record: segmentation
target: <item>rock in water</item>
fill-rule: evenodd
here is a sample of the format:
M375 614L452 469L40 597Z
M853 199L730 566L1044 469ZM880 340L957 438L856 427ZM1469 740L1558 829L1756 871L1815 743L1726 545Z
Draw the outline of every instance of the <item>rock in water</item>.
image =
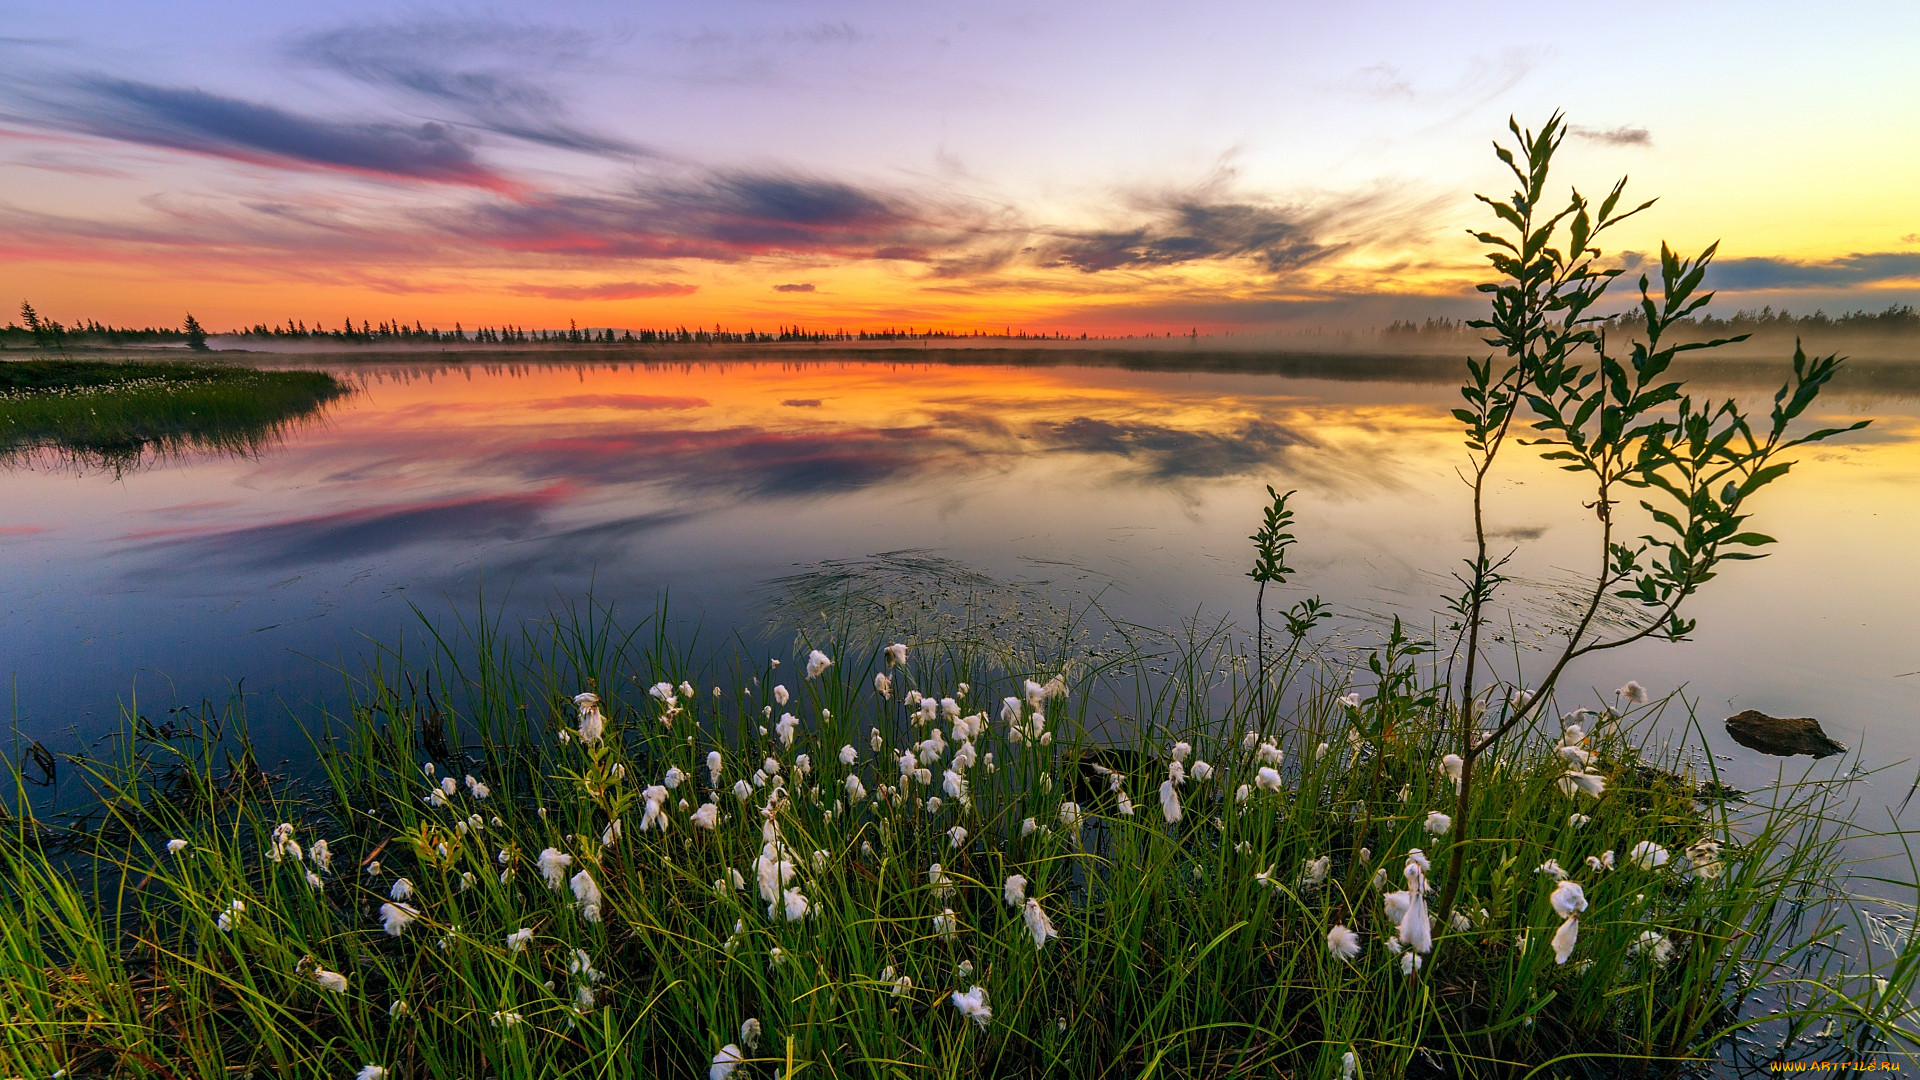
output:
M1775 718L1753 709L1725 719L1727 733L1742 746L1775 756L1790 756L1805 754L1817 759L1846 752L1847 748L1826 735L1818 721L1811 718Z

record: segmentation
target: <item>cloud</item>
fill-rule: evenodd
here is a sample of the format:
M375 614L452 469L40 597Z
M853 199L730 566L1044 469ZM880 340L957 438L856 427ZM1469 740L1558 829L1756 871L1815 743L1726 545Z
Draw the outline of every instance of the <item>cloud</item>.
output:
M307 36L294 42L289 51L297 59L315 64L366 85L395 91L446 110L469 122L497 134L558 148L612 156L644 155L651 152L632 141L589 131L572 123L560 98L525 75L526 70L553 71L583 64L597 47L592 39L574 32L488 20L433 19L382 25L356 25Z
M1620 126L1608 129L1604 129L1572 125L1568 131L1577 138L1613 145L1650 146L1652 141L1649 130L1644 127Z
M1920 252L1881 252L1877 253L1857 253L1829 260L1803 261L1766 257L1718 259L1709 272L1708 287L1733 291L1849 287L1920 279Z
M367 175L505 190L514 185L476 161L471 140L450 125L433 122L414 124L323 119L197 89L170 87L122 79L93 76L71 79L49 91L18 92L26 111L21 118L44 127L258 164L344 171Z
M693 294L699 288L695 285L671 282L642 283L630 282L611 282L588 286L555 285L551 286L528 286L518 290L519 294L564 300L620 300L684 296Z
M788 283L773 286L774 291L784 293L812 293L816 291L815 285L811 283Z
M856 259L917 260L967 243L977 230L963 209L937 206L905 196L840 181L779 172L713 171L687 178L652 179L613 194L533 196L512 204L490 203L434 216L432 226L494 247L584 258L696 258L725 261L765 255L831 256Z
M1040 250L1042 264L1062 265L1090 273L1116 269L1171 266L1194 261L1247 258L1271 273L1295 270L1328 258L1342 250L1343 245L1324 243L1315 236L1314 222L1306 215L1275 207L1242 202L1209 202L1191 199L1172 202L1151 211L1152 221L1128 229L1060 234Z

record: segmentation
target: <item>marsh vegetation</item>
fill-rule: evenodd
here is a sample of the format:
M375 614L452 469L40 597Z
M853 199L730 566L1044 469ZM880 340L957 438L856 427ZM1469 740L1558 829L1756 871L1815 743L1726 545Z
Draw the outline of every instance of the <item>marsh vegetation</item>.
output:
M138 465L147 456L199 451L251 454L269 444L290 424L317 414L327 403L349 392L346 386L326 372L302 370L269 371L237 366L160 362L120 362L56 359L0 362L0 464L18 464L45 452L61 463L84 467L122 469Z

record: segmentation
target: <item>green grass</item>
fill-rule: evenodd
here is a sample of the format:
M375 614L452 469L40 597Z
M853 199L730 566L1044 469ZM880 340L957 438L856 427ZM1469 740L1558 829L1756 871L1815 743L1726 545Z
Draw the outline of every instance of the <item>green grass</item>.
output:
M1864 950L1843 840L1842 785L1808 780L1729 800L1677 750L1649 741L1653 706L1605 717L1589 744L1610 784L1600 798L1560 791L1559 729L1514 743L1477 786L1469 851L1424 831L1429 810L1452 808L1440 718L1389 684L1350 709L1299 643L1282 658L1299 705L1283 718L1251 715L1242 646L1217 627L1093 649L1074 636L910 638L908 664L890 670L877 645L837 641L822 677L767 663L693 670L654 620L628 631L602 611L570 612L510 634L483 620L446 636L426 659L379 652L354 681L351 714L313 723L319 780L274 779L256 765L238 708L132 722L111 754L70 758L96 796L75 818L30 812L25 770L0 841L0 1076L348 1076L373 1063L393 1077L700 1077L751 1017L765 1033L737 1077L1339 1076L1349 1051L1360 1076L1669 1074L1723 1054L1742 1031L1789 1039L1802 1059L1910 1050L1914 945ZM1410 848L1428 851L1435 877L1464 857L1467 927L1434 926L1435 949L1411 975L1391 949L1377 870L1398 890ZM966 778L969 800L927 808L959 751L951 718L917 722L901 699L910 691L955 698L963 714L987 713ZM1555 963L1547 858L1568 869L1590 900L1569 963ZM790 857L807 916L770 918L754 865L770 835ZM1058 674L1069 692L1044 700L1046 741L1013 738L1000 698ZM566 853L604 895L597 922L537 868L543 848ZM1180 787L1181 820L1168 823L1157 793L1180 740L1215 773ZM896 757L938 727L949 745L897 802L873 796L901 779ZM1039 949L1003 892L1017 872L1059 934ZM1259 768L1248 729L1285 747L1282 787L1234 798ZM378 912L404 877L419 920L389 937ZM666 829L643 831L645 793L672 769L685 775L664 803ZM583 746L573 694L600 694L606 737ZM1329 955L1327 933L1337 923L1360 932L1363 951L1351 964ZM992 1018L970 1023L952 996L984 987ZM1711 876L1681 854L1703 838L1722 845ZM1664 867L1633 866L1628 853L1645 840L1673 853ZM721 809L718 829L696 828L689 814L711 798ZM1124 772L1130 817L1098 765ZM304 852L271 857L281 822ZM1635 944L1650 931L1671 948L1663 963ZM345 975L345 993L323 989L314 969ZM1330 858L1323 883L1302 883L1305 866ZM698 682L663 703L648 686ZM778 738L784 711L799 718L791 747ZM1061 823L1066 801L1082 807L1077 831ZM443 778L456 781L443 806L428 803Z
M250 454L269 444L293 421L316 414L325 404L349 391L330 374L316 371L266 371L243 367L188 363L34 360L0 362L0 463L19 462L47 452L72 465L121 469L136 466L150 454L171 454L195 450Z

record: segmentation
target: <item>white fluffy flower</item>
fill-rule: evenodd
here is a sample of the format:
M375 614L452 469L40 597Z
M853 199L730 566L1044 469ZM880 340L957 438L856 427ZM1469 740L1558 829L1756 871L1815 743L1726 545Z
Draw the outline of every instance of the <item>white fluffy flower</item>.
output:
M588 871L584 869L574 875L570 881L571 888L575 896L581 917L589 922L600 922L601 918L602 895L596 883Z
M951 999L954 1005L965 1017L974 1021L984 1030L989 1024L992 1014L986 990L976 985L965 992L956 992L952 994Z
M1070 829L1074 829L1078 827L1082 811L1076 801L1063 801L1059 808L1059 819L1063 827Z
M1283 782L1279 773L1274 768L1262 766L1257 772L1255 781L1257 786L1263 790L1273 792L1280 792L1283 788Z
M1351 691L1339 697L1339 704L1347 708L1351 708L1356 709L1360 707L1361 701L1361 697L1357 691Z
M1171 778L1161 783L1159 793L1163 816L1168 824L1176 824L1182 819L1183 813L1175 784Z
M345 994L348 989L348 981L345 976L339 973L320 968L316 968L313 973L313 977L321 989L338 994Z
M895 642L884 649L887 665L891 667L902 666L906 663L908 650L906 644Z
M1027 898L1024 903L1022 910L1023 921L1037 949L1042 949L1048 939L1058 936L1051 922L1042 909L1037 899Z
M405 927L418 918L419 913L415 908L408 904L383 903L379 910L384 930L390 936L398 937L403 934Z
M1173 745L1170 756L1175 763L1180 763L1185 761L1192 751L1191 743L1180 741Z
M1668 863L1671 855L1665 847L1650 841L1642 841L1634 845L1629 854L1629 859L1637 866L1645 870L1655 869Z
M1026 898L1025 890L1028 880L1024 875L1014 874L1007 878L1004 887L1003 894L1005 901L1009 907L1017 909L1021 908Z
M1616 690L1616 695L1623 699L1630 705L1644 704L1648 699L1647 691L1641 684L1634 680L1630 680Z
M952 849L959 849L965 846L968 836L968 830L962 826L956 824L946 832Z
M1536 872L1547 875L1557 881L1565 881L1569 875L1555 859L1549 859L1536 867Z
M1656 931L1649 930L1642 932L1630 947L1630 953L1634 955L1650 955L1657 965L1665 965L1669 959L1673 948L1672 942L1664 935Z
M177 855L181 852L189 847L189 842L183 839L172 839L167 842L166 849L170 855Z
M1577 882L1562 880L1557 883L1550 895L1550 903L1555 913L1563 917L1575 917L1587 909L1588 905L1583 889Z
M794 922L803 919L807 914L811 906L809 901L799 889L790 887L783 890L781 899L782 911L787 921ZM770 917L774 914L770 911Z
M838 760L844 765L851 766L857 760L858 752L852 745L848 744L843 746L838 753Z
M1242 783L1236 790L1234 797L1235 805L1244 805L1249 801L1251 793L1251 786Z
M1462 781L1464 770L1464 759L1458 754L1450 753L1443 756L1440 760L1441 766L1446 775L1458 785Z
M1343 925L1336 925L1328 931L1327 940L1329 952L1336 959L1350 962L1360 955L1362 948L1359 936L1356 932Z
M782 747L790 748L793 743L796 729L799 722L799 718L792 714L783 712L780 718L775 725L775 733Z
M1283 751L1272 741L1262 741L1255 750L1256 760L1263 765L1276 767L1282 764L1285 756Z
M945 872L941 864L932 863L927 873L929 883L935 895L942 898L953 895L955 890L950 878Z
M601 711L598 696L592 693L582 693L575 696L573 700L578 714L578 736L582 742L589 745L597 742L603 737L604 731L605 719Z
M396 880L389 890L390 899L398 901L408 899L414 894L414 887L408 878L403 877Z
M691 823L701 829L711 831L717 828L719 821L719 812L717 804L711 803L704 803L690 815Z
M874 688L877 694L883 699L891 699L893 687L891 678L884 672L874 674Z
M959 920L952 908L946 908L939 914L933 917L933 929L936 934L951 940L957 937L959 926Z
M1191 776L1196 782L1203 783L1210 781L1214 772L1213 767L1204 760L1198 760L1194 765L1191 771Z
M718 788L721 779L723 760L721 754L717 751L710 751L706 758L706 765L710 778L710 786Z
M1453 823L1452 818L1448 815L1438 811L1430 811L1425 821L1424 826L1429 833L1436 836L1442 836L1449 832Z
M555 848L549 847L542 850L538 856L537 863L540 873L550 889L558 890L564 886L566 879L566 869L573 861L571 856L564 854Z
M867 792L861 779L857 774L849 774L845 781L845 789L849 798L856 802L866 799Z
M734 1072L746 1059L740 1047L732 1043L728 1043L715 1054L710 1065L709 1080L728 1080Z
M1309 860L1304 863L1300 881L1303 887L1317 886L1323 884L1329 876L1331 865L1331 856L1325 855Z
M534 935L534 931L530 928L523 927L505 936L505 945L510 953L518 953L524 951Z
M1582 829L1593 820L1589 815L1578 813L1574 813L1569 816L1568 822L1570 826L1575 829Z
M384 1067L373 1064L364 1064L360 1070L356 1073L355 1080L386 1080L387 1071Z
M806 666L806 674L808 678L818 679L833 662L824 652L817 650L810 651Z
M739 1034L740 1042L750 1051L757 1050L761 1041L763 1030L761 1022L757 1018L751 1017L742 1023Z
M1606 782L1604 777L1575 770L1569 770L1557 781L1562 792L1570 796L1579 791L1598 798L1604 793Z
M1565 965L1577 943L1579 923L1576 917L1566 917L1553 936L1551 942L1555 952L1556 964Z

